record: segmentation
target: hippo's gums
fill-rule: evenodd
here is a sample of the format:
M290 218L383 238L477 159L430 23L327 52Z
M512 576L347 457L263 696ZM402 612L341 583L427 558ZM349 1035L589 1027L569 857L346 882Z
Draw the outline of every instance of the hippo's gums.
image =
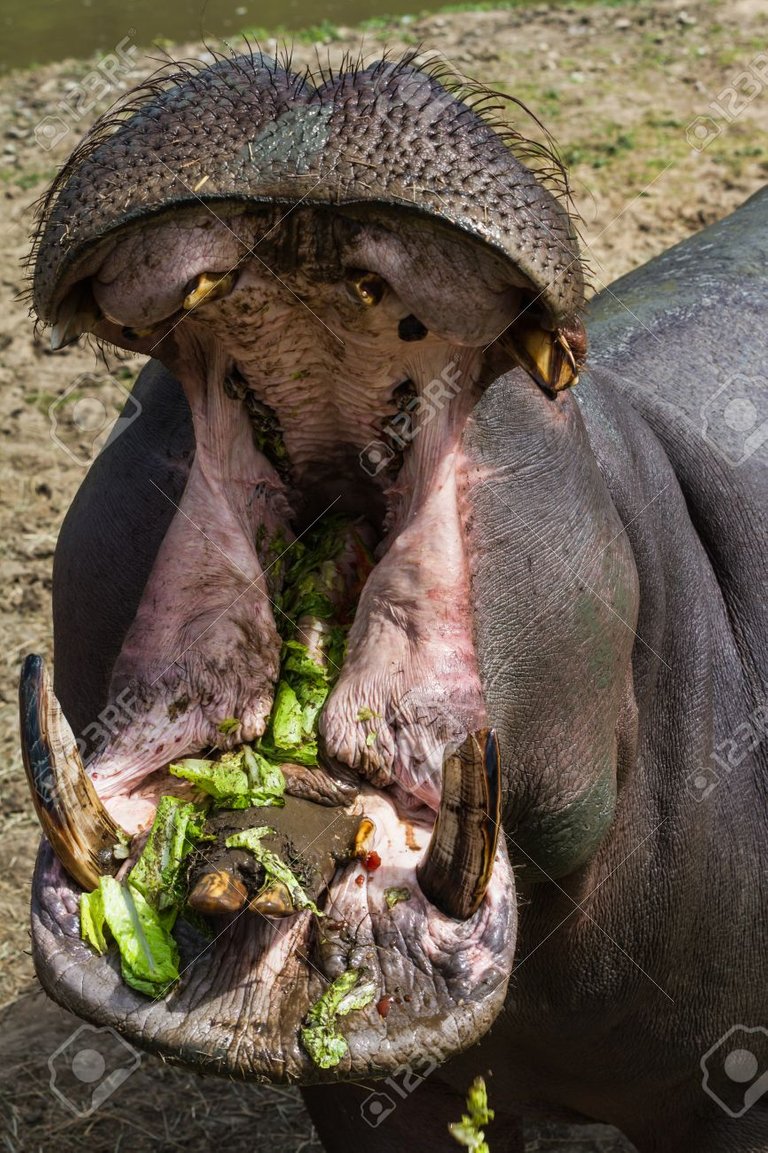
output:
M768 1015L765 904L766 532L763 436L723 417L732 390L741 418L765 386L768 196L759 194L734 215L616 284L585 310L580 259L565 199L516 156L516 141L408 59L309 78L248 54L153 85L78 148L45 203L34 261L34 307L60 347L84 333L153 358L134 387L136 412L93 464L61 531L54 572L55 694L39 659L29 658L22 679L22 732L35 801L46 831L34 882L32 929L36 968L48 993L86 1019L113 1026L132 1042L203 1071L301 1085L327 1150L449 1150L468 1085L482 1073L497 1117L487 1133L494 1153L522 1150L517 1121L536 1111L615 1124L643 1151L768 1151ZM342 665L319 720L319 765L286 768L293 842L331 861L325 839L351 818L370 860L333 858L315 895L322 917L276 897L235 913L208 891L216 930L210 942L181 927L182 979L164 996L150 998L123 983L116 957L81 942L77 895L120 867L113 846L151 822L158 795L181 790L168 763L264 739L284 644L283 560L329 513L354 526L366 548ZM329 983L356 968L374 994L339 1022L347 1049L329 1068L314 1060L301 1031ZM87 741L107 716L110 739L87 748L87 774L72 734Z

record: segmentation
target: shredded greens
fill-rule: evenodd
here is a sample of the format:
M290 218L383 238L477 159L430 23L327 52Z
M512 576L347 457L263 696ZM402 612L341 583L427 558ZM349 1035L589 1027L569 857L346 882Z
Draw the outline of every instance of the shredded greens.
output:
M384 890L385 900L388 908L391 909L401 902L408 902L411 898L411 892L409 888L405 887L391 887Z
M270 546L277 553L271 566L277 587L278 620L283 641L279 679L267 730L259 741L219 755L215 760L188 757L170 765L172 775L192 782L216 807L236 810L284 805L285 778L279 764L317 765L317 720L339 673L344 655L346 627L339 622L349 615L352 593L347 587L338 558L352 539L363 572L370 558L358 537L350 538L350 523L334 516L290 546L276 536ZM110 875L101 877L98 890L80 896L81 937L102 954L113 939L119 949L123 979L132 987L151 996L163 995L178 978L178 950L171 931L185 900L184 863L190 851L204 835L204 807L165 795L160 801L143 851L123 884ZM351 996L359 976L353 971L343 989L336 981L314 1009L319 1015L306 1028L319 1059L336 1064L347 1045L334 1030L335 1018L366 1003L368 986ZM260 842L275 831L264 825L228 837L227 847L248 849L256 856L268 878L284 883L296 908L322 915L289 867ZM236 732L241 722L237 717L224 717L216 727L225 737ZM344 1045L335 1061L330 1057Z
M261 826L240 831L229 836L225 843L227 847L246 849L252 853L265 870L268 885L271 879L282 882L286 886L294 906L298 910L309 909L319 917L324 915L304 891L295 875L277 854L262 845L262 839L267 836L276 834L276 830L267 826Z
M344 657L345 629L338 622L348 595L342 575L335 561L344 547L348 524L339 518L331 518L319 529L294 543L288 555L282 594L278 599L279 623L283 636L280 677L268 729L257 747L269 759L296 763L311 767L317 764L317 721L324 704L339 674Z
M116 943L120 952L122 977L128 985L151 996L163 996L178 978L178 950L171 931L185 898L181 871L185 860L203 831L204 815L195 805L170 796L160 798L153 824L142 852L123 885L110 875L101 876L98 890L80 895L81 936L100 954L108 948L108 934Z
M337 1066L348 1051L348 1044L338 1027L338 1019L355 1010L363 1009L372 1002L376 994L376 986L371 980L362 980L362 971L355 969L350 969L335 979L308 1012L300 1032L301 1042L314 1063L320 1068L327 1069Z
M216 807L236 810L254 807L284 806L285 779L278 765L271 763L260 753L246 744L236 751L226 752L216 761L204 759L188 758L168 766L171 774L188 780L213 798Z
M461 1121L449 1124L449 1131L457 1143L472 1151L472 1153L490 1153L482 1127L494 1118L494 1111L488 1107L487 1091L484 1079L478 1076L469 1088L466 1101L467 1113L462 1115Z

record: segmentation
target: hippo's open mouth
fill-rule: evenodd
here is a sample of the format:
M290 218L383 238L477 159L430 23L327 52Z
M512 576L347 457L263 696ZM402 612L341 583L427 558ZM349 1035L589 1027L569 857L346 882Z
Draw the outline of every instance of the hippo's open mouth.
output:
M33 921L37 967L48 991L81 1014L116 1025L141 1044L207 1067L276 1080L316 1080L322 1076L298 1041L301 1022L329 979L362 966L377 985L377 1003L349 1018L349 1052L333 1077L380 1073L425 1054L440 1058L477 1040L502 1006L516 939L514 885L503 842L496 844L499 800L494 748L474 649L471 566L464 544L468 492L480 479L462 450L463 426L491 376L520 364L552 394L575 378L581 284L570 225L559 206L474 112L406 62L332 78L319 88L249 56L180 79L115 130L76 154L48 206L36 266L36 305L61 344L87 330L117 345L158 357L182 384L192 416L196 447L182 499L159 550L112 672L113 737L89 762L95 793L73 761L72 740L37 666L30 668L23 700L27 758L43 819L62 861L44 848L37 873ZM287 790L325 802L329 828L342 811L371 819L380 869L341 866L322 895L325 922L303 911L281 921L254 914L224 918L213 944L181 938L186 967L176 990L154 1003L122 985L114 960L95 957L79 939L77 893L63 866L87 883L76 859L98 862L107 815L130 834L149 823L172 760L257 740L265 731L280 666L282 559L329 512L351 524L376 563L359 568L359 594L342 667L320 718L321 768L289 771ZM443 127L442 152L428 142L437 123ZM547 259L530 233L548 231ZM386 894L407 888L412 898L392 904Z

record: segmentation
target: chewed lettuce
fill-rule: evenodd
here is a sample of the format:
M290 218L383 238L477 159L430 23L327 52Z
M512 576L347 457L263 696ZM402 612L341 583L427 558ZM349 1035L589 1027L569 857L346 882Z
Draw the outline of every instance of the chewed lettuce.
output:
M349 595L337 558L350 541L350 524L339 518L329 518L321 527L291 545L286 557L283 591L278 599L279 619L283 640L280 675L267 731L257 745L267 759L295 763L311 767L317 764L317 727L319 715L338 676L343 662L346 630L338 621L350 612ZM363 543L354 536L363 564L366 558Z
M469 1088L466 1101L467 1113L462 1115L461 1121L449 1124L449 1132L456 1142L474 1153L490 1153L482 1127L494 1118L495 1114L488 1106L486 1085L483 1077L477 1077Z
M171 796L162 796L159 801L152 826L143 849L128 878L128 884L143 895L148 903L159 912L178 907L184 898L184 887L181 867L203 832L204 816L196 805Z
M81 897L81 928L84 938L102 953L106 947L106 928L117 944L120 953L122 977L126 984L150 996L163 996L178 978L178 949L170 931L172 920L168 913L160 915L131 884L122 885L112 876L102 875L99 889ZM83 904L87 912L83 916Z
M301 1043L318 1068L327 1069L337 1066L348 1050L348 1043L338 1028L338 1020L352 1011L365 1008L372 1002L376 994L376 986L371 980L363 980L361 970L351 969L335 979L318 1000L310 1007L300 1032Z
M261 826L240 831L229 836L225 843L228 848L242 848L251 852L264 869L267 879L267 885L272 878L284 884L290 895L294 908L298 910L309 909L318 916L324 915L305 892L295 875L276 853L268 849L261 843L264 837L276 834L276 830L267 826Z
M279 765L272 763L258 751L244 744L239 750L224 753L216 760L186 758L169 766L170 774L190 781L213 799L216 806L235 810L253 807L284 806L285 779Z
M98 953L106 953L110 939L116 943L120 954L122 976L126 984L150 996L163 996L178 978L178 949L171 932L185 899L182 870L186 858L203 832L203 815L197 807L176 797L164 796L159 801L153 824L142 852L124 884L108 874L101 877L98 890L82 894L80 901L81 935Z

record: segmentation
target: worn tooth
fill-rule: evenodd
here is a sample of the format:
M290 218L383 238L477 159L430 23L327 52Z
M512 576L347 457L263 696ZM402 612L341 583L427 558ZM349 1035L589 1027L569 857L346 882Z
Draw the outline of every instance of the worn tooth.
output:
M296 911L288 888L281 882L276 880L263 889L250 903L250 909L269 917L283 917L291 915Z
M357 270L348 274L347 283L350 293L366 307L376 306L383 298L387 285L381 276L376 273L362 270Z
M93 331L94 327L102 318L102 314L95 302L89 285L82 285L69 292L59 306L56 320L52 328L50 341L52 350L56 351L76 341L82 333Z
M196 912L206 915L238 912L247 902L247 890L241 880L223 868L205 872L197 881L188 898L188 903Z
M560 330L551 331L524 320L513 325L510 334L513 353L522 366L540 386L552 392L557 392L576 385L579 379L577 361L566 334Z
M375 823L369 818L364 816L361 820L355 835L354 842L354 856L357 858L363 858L370 851L372 844L375 831Z
M208 302L224 297L230 293L235 283L235 275L231 272L225 273L203 272L198 275L193 289L184 298L182 307L186 312L194 309L203 303Z
M422 890L431 903L453 919L466 920L476 912L483 900L492 874L500 826L501 808L498 746L495 731L491 729L470 734L458 750L444 758L441 802L429 846L416 872Z
M74 737L54 693L42 657L27 656L22 669L20 688L20 713L22 756L34 805L43 830L59 860L70 875L86 890L97 888L101 874L116 872L120 864L113 851L116 846L127 843L129 838L110 817L85 772Z

